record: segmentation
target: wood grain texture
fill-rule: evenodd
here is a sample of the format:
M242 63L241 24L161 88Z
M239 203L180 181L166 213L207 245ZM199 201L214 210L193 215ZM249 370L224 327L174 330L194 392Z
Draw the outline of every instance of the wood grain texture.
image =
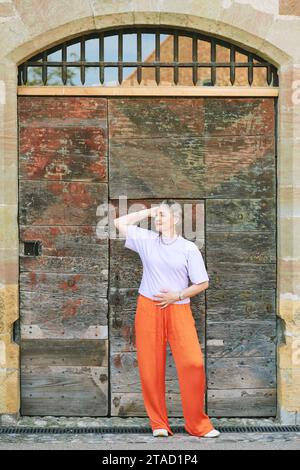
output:
M24 408L28 414L38 414L43 406L54 414L103 415L111 405L111 415L142 416L146 414L142 400L136 359L134 321L137 292L142 273L142 264L137 253L124 248L125 239L96 239L97 207L109 200L117 210L119 195L126 195L132 211L139 210L170 196L182 203L196 202L200 208L201 227L196 240L203 255L210 279L208 291L191 299L195 323L206 362L208 411L211 416L274 416L276 411L276 177L275 116L274 99L270 97L158 96L111 96L106 98L93 96L60 97L22 96L19 103L20 127L20 203L19 216L22 238L42 240L43 253L41 257L24 257L20 246L20 299L23 311L24 377ZM170 416L182 415L175 363L168 348L166 371L166 395ZM110 396L105 387L95 388L90 381L92 367L104 373L110 362ZM67 370L67 383L75 382L74 405L57 399L64 389L63 377ZM87 386L89 400L83 399L81 409L79 397ZM43 383L49 383L49 390L39 383L39 373ZM108 332L111 357L108 358Z
M174 86L141 86L137 87L129 86L103 86L99 87L89 86L31 86L21 85L17 87L17 92L19 96L106 96L147 96L151 97L156 96L188 96L192 97L199 96L245 97L276 97L279 93L279 87L272 87L268 86L264 87L242 86L216 86L212 87L202 86L182 86L178 85Z
M22 399L21 406L21 411L22 415L55 416L106 416L108 411L107 403L108 387L108 376L106 367L72 366L58 366L54 365L36 366L27 365L21 368L22 377L21 386Z
M97 209L108 202L107 148L107 99L91 97L22 97L18 100L19 138L19 189L20 261L21 355L22 409L25 414L31 415L40 414L92 416L105 415L108 410L108 323L107 319L108 303L107 298L109 261L107 236L99 236ZM29 241L40 241L41 251L38 256L27 256L24 244Z
M268 388L264 389L239 389L217 390L209 389L207 401L208 405L208 415L216 417L230 417L234 416L245 417L267 417L276 415L276 403L277 393L276 388Z
M209 357L207 359L207 381L209 389L225 390L232 389L249 389L274 388L276 384L276 361L274 357L257 357L253 356L247 357ZM250 416L251 410L248 410Z
M22 363L25 366L31 365L34 366L60 365L69 366L107 366L107 358L108 340L82 339L68 339L64 340L58 339L22 339L21 343Z

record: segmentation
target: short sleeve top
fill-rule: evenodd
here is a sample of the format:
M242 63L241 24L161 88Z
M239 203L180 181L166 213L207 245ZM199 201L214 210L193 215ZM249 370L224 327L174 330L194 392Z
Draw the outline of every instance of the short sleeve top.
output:
M125 247L138 253L141 259L143 266L143 273L138 292L145 296L155 300L159 300L155 296L160 293L161 289L166 289L174 291L178 291L184 289L189 286L189 281L194 284L210 281L201 252L195 243L179 235L175 242L168 245L162 243L158 232L140 227L136 225L129 225L127 228L127 234L125 243ZM190 303L190 297L173 302L175 303ZM168 242L172 241L164 236L164 240Z

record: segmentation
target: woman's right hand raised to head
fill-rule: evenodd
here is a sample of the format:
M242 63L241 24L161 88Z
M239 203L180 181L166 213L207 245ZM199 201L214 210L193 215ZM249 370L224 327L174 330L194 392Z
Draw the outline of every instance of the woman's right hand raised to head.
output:
M159 206L155 206L153 207L152 207L148 209L149 213L149 216L152 217L156 217L158 214Z

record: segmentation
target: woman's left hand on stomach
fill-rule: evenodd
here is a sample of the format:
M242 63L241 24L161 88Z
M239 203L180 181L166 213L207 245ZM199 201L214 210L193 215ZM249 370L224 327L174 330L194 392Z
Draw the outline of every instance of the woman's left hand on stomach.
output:
M161 300L161 302L156 305L162 305L161 309L162 308L163 308L174 302L178 300L178 293L173 291L170 291L166 289L162 289L159 291L163 293L160 293L153 296L159 298L155 300Z

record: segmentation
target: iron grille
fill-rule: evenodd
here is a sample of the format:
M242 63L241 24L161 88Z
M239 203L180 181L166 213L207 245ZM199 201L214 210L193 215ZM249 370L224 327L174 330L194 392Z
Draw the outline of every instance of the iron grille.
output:
M175 85L214 86L218 85L253 86L278 86L278 73L274 65L253 53L221 39L201 34L201 33L174 28L154 27L122 27L124 28L90 33L69 40L43 51L18 66L18 84L30 86L41 85L63 85L80 86L89 85L94 86L112 84L116 86L134 82L137 86L145 83L145 77L153 73L153 85L163 85L162 74L166 79L168 84Z
M39 427L13 426L0 426L0 434L85 434L90 433L103 434L112 433L116 434L123 433L153 434L151 428L142 426L132 426L120 427L116 426L82 427L47 427L43 428ZM265 426L216 426L214 427L222 433L300 433L300 425L267 425ZM172 426L172 430L179 433L188 434L183 426Z

